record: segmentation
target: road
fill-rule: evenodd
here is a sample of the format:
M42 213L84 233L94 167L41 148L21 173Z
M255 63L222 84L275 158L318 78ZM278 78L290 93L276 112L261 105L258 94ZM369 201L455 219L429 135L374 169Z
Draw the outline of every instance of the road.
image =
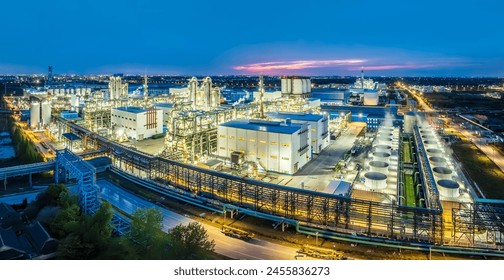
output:
M297 250L296 248L281 245L261 240L252 240L248 242L238 239L226 236L220 232L220 229L206 224L202 224L208 232L209 238L216 241L215 252L234 259L249 260L273 260L288 259L293 260ZM131 214L139 208L148 208L152 207L160 210L163 216L163 229L167 230L179 224L185 224L191 222L195 222L195 220L189 218L161 207L122 189L116 185L104 179L99 179L96 184L100 186L101 198L110 202L112 205L125 212Z

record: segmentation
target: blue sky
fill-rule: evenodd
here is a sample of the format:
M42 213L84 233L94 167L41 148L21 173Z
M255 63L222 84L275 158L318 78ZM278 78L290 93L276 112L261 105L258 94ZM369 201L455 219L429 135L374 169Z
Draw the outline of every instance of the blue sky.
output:
M48 65L53 65L56 73L94 74L101 73L182 74L187 75L254 74L356 75L362 67L371 75L426 76L504 76L504 21L501 14L504 9L504 3L497 1L385 1L352 0L316 1L171 1L151 0L133 1L79 0L54 0L40 1L26 0L22 1L6 1L2 2L0 53L0 73L45 73Z

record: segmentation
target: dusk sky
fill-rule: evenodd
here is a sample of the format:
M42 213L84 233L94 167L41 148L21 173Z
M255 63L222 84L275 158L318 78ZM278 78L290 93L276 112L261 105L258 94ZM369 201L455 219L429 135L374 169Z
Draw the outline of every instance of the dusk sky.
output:
M52 65L56 74L108 74L115 73L138 74L169 74L196 75L247 74L357 75L363 66L368 75L423 76L504 76L504 2L500 1L404 1L339 0L327 1L190 1L143 0L139 1L95 0L43 0L2 1L0 53L0 74L46 73L48 65Z

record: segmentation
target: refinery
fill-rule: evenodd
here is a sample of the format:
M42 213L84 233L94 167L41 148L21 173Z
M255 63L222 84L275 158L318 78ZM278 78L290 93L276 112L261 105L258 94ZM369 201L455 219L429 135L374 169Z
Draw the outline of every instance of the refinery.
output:
M11 177L28 176L43 172L53 172L56 183L77 179L81 206L86 213L94 213L100 202L100 191L95 182L98 168L89 167L88 160L105 157L110 159L109 169L119 176L155 191L161 196L214 212L232 220L242 214L271 222L280 233L287 230L324 239L396 248L470 255L502 256L504 226L502 222L502 201L483 198L476 184L467 176L454 156L439 123L410 100L406 106L398 104L408 98L395 87L364 77L364 72L347 88L315 88L309 76L254 77L255 87L232 98L231 89L215 85L211 77L190 77L182 84L161 90L154 90L147 74L132 88L123 75L102 76L107 86L93 87L85 83L69 86L55 81L50 66L45 87L25 88L22 95L4 95L4 99L19 127L35 139L37 150L45 158L42 163L0 168L0 176L6 189ZM113 221L119 233L128 230L128 219L116 214ZM266 79L278 82L279 87L264 84ZM397 94L393 99L388 97L391 91Z

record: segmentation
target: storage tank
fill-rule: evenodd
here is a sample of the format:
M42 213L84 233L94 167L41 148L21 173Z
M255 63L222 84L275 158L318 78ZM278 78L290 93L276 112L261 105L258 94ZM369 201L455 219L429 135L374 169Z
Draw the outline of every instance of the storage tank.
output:
M426 148L436 148L438 147L438 143L436 141L432 140L427 140L423 141L423 142Z
M433 157L429 157L429 159L431 166L436 167L440 166L441 167L447 166L446 165L446 159L442 157L436 156L431 156Z
M387 187L387 177L385 174L378 172L368 172L364 175L365 179L365 185L369 188L374 190L379 189L383 189Z
M40 103L35 101L30 104L30 126L33 128L35 128L39 126L40 122Z
M445 197L452 198L457 198L459 195L459 191L460 187L458 183L455 181L447 179L443 179L437 181L438 190L440 195Z
M433 175L438 179L451 179L452 174L452 170L448 168L439 166L433 168Z
M416 125L417 120L416 116L414 112L411 111L407 113L404 118L404 132L407 133L413 133L414 126Z
M377 137L377 144L380 145L388 145L392 142L392 138L385 136L381 136L383 137Z
M378 145L374 146L376 152L382 152L391 154L390 153L392 148L390 147L392 146L386 145Z
M372 154L374 162L375 161L379 161L388 162L390 158L390 154L389 153L381 152L375 152Z
M303 79L292 79L292 83L293 85L292 90L292 94L297 95L301 95L303 92Z
M43 125L49 125L51 121L51 104L49 101L46 101L42 102L41 110L42 110L41 116L42 116L41 120Z
M377 172L385 174L389 171L388 170L389 164L385 162L381 161L371 161L369 164L369 170L372 172Z
M442 155L443 151L439 149L433 148L428 148L426 151L429 156L438 156Z

